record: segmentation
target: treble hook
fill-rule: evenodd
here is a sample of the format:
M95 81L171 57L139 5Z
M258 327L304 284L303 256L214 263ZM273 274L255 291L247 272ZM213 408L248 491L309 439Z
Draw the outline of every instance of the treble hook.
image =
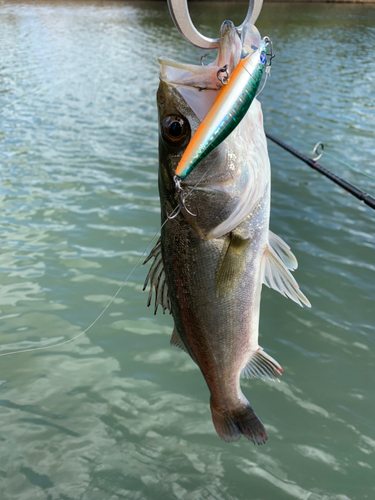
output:
M178 201L178 208L177 212L173 215L169 216L168 214L167 216L169 220L176 218L183 208L189 215L195 217L199 216L198 215L198 210L196 214L194 214L188 210L185 204L185 196L183 192L183 190L181 186L181 178L176 175L173 178L175 185Z
M203 67L204 65L203 59L208 56L210 55L207 53L203 55L200 57L200 62Z
M267 36L266 37L265 35L264 40L266 43L267 47L270 46L270 50L271 50L270 54L267 53L266 55L270 57L270 58L267 64L266 65L268 69L269 67L268 72L269 72L272 62L272 59L275 58L275 54L273 52L273 44L271 39Z

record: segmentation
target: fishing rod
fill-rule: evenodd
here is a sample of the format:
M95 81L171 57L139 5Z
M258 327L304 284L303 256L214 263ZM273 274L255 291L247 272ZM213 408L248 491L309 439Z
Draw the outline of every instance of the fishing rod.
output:
M309 166L320 173L324 175L338 185L373 209L375 209L375 198L374 198L352 184L333 173L321 165L316 161L307 157L303 154L293 148L274 136L266 132L266 137L293 155L301 160Z

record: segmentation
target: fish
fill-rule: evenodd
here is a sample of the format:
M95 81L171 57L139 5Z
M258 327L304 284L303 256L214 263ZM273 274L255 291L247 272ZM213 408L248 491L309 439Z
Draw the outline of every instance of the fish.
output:
M297 268L297 261L289 246L278 236L269 230L270 204L270 165L260 102L255 98L248 111L234 131L201 161L181 183L185 203L175 217L179 201L174 182L175 172L184 152L222 87L216 72L226 64L230 76L239 63L242 46L232 21L225 21L220 28L220 45L215 62L205 66L181 63L160 57L160 84L157 93L159 124L159 165L158 180L161 210L161 235L145 262L151 262L144 289L150 284L147 306L155 297L154 313L160 305L164 313L169 309L174 321L171 344L185 351L199 367L210 392L210 405L214 429L224 442L233 442L243 436L259 446L268 440L266 429L241 390L240 377L279 380L283 368L258 344L259 330L259 315L262 283L301 305L311 306L290 272Z

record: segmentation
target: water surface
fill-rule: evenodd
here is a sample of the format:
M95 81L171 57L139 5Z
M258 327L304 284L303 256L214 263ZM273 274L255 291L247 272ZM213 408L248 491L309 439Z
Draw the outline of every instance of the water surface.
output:
M115 500L119 499L250 500L358 500L374 498L375 436L374 411L374 299L375 293L374 212L285 152L269 144L272 172L271 228L290 244L300 263L295 276L314 307L305 310L271 290L263 289L259 343L284 366L283 382L244 381L243 389L267 428L270 438L264 447L256 447L243 439L231 446L218 440L211 421L208 391L199 371L183 352L168 346L173 324L170 316L148 311L142 287L146 268L137 269L101 319L76 341L57 348L1 358L0 418L1 422L0 500ZM155 95L158 84L158 55L196 63L203 52L187 45L174 28L164 3L88 2L0 2L0 185L1 221L0 270L1 352L51 345L77 336L97 317L125 279L158 229L160 216L157 188L157 115ZM372 5L286 4L265 4L257 27L272 38L277 56L267 86L261 95L266 129L310 155L313 144L323 140L327 151L374 176L375 82L375 9ZM216 36L224 18L241 23L247 4L191 4L195 24L207 35ZM324 156L321 163L375 196L375 182Z

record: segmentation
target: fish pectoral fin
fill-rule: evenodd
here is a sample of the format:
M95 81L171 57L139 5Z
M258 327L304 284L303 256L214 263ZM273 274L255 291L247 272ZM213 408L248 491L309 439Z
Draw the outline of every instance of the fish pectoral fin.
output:
M154 289L155 289L155 295L154 314L156 314L159 305L161 305L164 314L166 309L171 310L171 306L167 283L166 280L161 250L161 241L160 237L155 246L151 251L149 255L143 263L146 264L151 258L155 258L146 277L143 289L144 291L150 281L150 289L148 297L147 306L148 308L150 306Z
M182 340L175 327L172 334L170 342L171 345L175 346L188 353L188 352Z
M291 251L290 247L278 236L271 231L269 231L269 244L271 247L280 258L289 270L293 270L297 269L298 265L297 259Z
M244 239L232 233L230 233L226 241L226 248L224 245L224 254L216 277L215 286L215 294L219 297L224 297L233 291L237 286L244 272L246 264L246 252L250 243L250 239Z
M262 264L262 275L263 277L262 282L267 286L277 291L283 295L288 297L301 306L304 305L311 308L311 304L299 288L298 284L291 274L287 267L287 266L272 247L268 245L263 255Z
M241 372L241 376L248 378L254 378L269 379L273 381L279 381L279 376L281 376L283 370L279 363L275 360L269 355L260 347L258 351L253 355L250 361Z

